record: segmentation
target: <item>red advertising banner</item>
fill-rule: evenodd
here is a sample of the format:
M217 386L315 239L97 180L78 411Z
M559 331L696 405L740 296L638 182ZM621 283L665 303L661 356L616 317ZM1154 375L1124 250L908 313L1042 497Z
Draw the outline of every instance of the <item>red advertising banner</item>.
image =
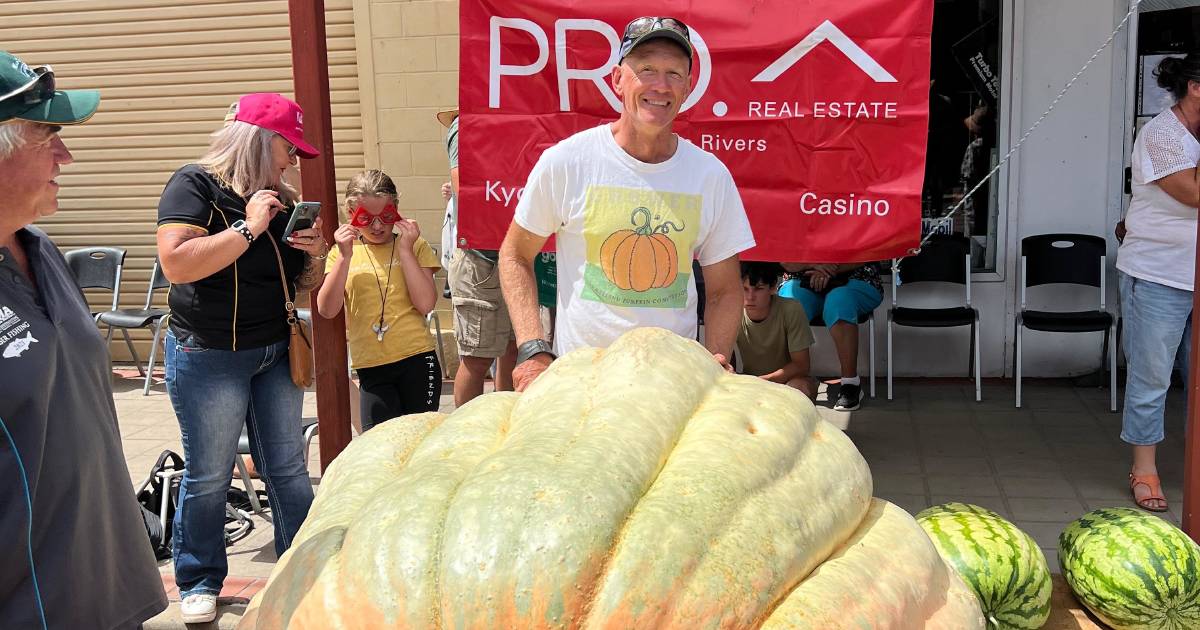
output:
M681 19L691 27L696 53L692 92L675 124L676 133L719 157L733 172L758 244L743 259L816 262L850 262L880 260L903 255L919 241L928 113L932 0L757 0L753 2L693 0L656 3L653 11ZM502 240L530 171L543 150L575 132L617 119L621 107L610 80L625 23L652 10L646 2L557 0L463 0L460 6L460 208L458 232L460 246L495 250Z

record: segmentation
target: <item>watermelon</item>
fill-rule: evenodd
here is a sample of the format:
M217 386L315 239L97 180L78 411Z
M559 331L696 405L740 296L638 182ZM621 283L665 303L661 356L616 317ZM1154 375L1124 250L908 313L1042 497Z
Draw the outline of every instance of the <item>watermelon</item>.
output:
M1100 619L1117 630L1148 629L1177 630L1195 630L1200 627L1200 547L1175 526L1156 516L1131 508L1111 508L1092 511L1071 523L1059 536L1059 559L1064 577L1080 601Z
M1052 584L1044 554L1031 537L997 514L979 506L953 502L930 507L917 515L916 520L930 537L941 556L964 580L977 597L990 629L1034 629L1042 627L1049 615Z

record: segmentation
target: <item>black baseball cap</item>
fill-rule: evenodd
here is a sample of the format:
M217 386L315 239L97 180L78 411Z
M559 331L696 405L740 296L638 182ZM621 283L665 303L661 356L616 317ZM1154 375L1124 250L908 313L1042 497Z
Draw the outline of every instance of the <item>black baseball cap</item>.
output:
M647 16L637 18L628 23L624 30L620 48L618 63L622 61L635 47L650 40L664 38L672 41L684 49L688 56L690 66L694 49L690 41L690 30L682 21L671 17L659 17Z
M19 119L48 124L67 125L83 123L90 119L99 106L100 94L94 90L78 90L62 91L56 89L54 74L50 66L29 67L17 57L5 51L0 51L0 122L12 119Z

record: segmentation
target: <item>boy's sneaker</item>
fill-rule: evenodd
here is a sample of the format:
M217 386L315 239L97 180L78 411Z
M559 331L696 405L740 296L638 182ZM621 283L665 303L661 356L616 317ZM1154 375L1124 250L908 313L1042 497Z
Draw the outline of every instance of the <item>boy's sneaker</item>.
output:
M180 606L181 618L184 623L208 623L214 621L216 617L217 596L214 594L200 593L187 596L182 601Z
M838 398L833 408L838 411L853 411L859 409L862 396L862 390L861 385L841 384Z

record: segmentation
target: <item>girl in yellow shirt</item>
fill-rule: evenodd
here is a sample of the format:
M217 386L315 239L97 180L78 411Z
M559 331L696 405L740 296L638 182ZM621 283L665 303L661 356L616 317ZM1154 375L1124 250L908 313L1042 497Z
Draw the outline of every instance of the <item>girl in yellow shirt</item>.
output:
M437 297L433 277L440 266L436 254L422 237L417 222L401 217L397 209L398 193L392 178L378 170L367 170L352 177L346 189L346 220L335 233L336 246L326 260L325 280L318 293L318 311L322 317L333 318L345 305L351 364L358 374L361 392L361 417L364 431L388 419L407 414L438 410L442 386L441 370L424 317L434 308Z

